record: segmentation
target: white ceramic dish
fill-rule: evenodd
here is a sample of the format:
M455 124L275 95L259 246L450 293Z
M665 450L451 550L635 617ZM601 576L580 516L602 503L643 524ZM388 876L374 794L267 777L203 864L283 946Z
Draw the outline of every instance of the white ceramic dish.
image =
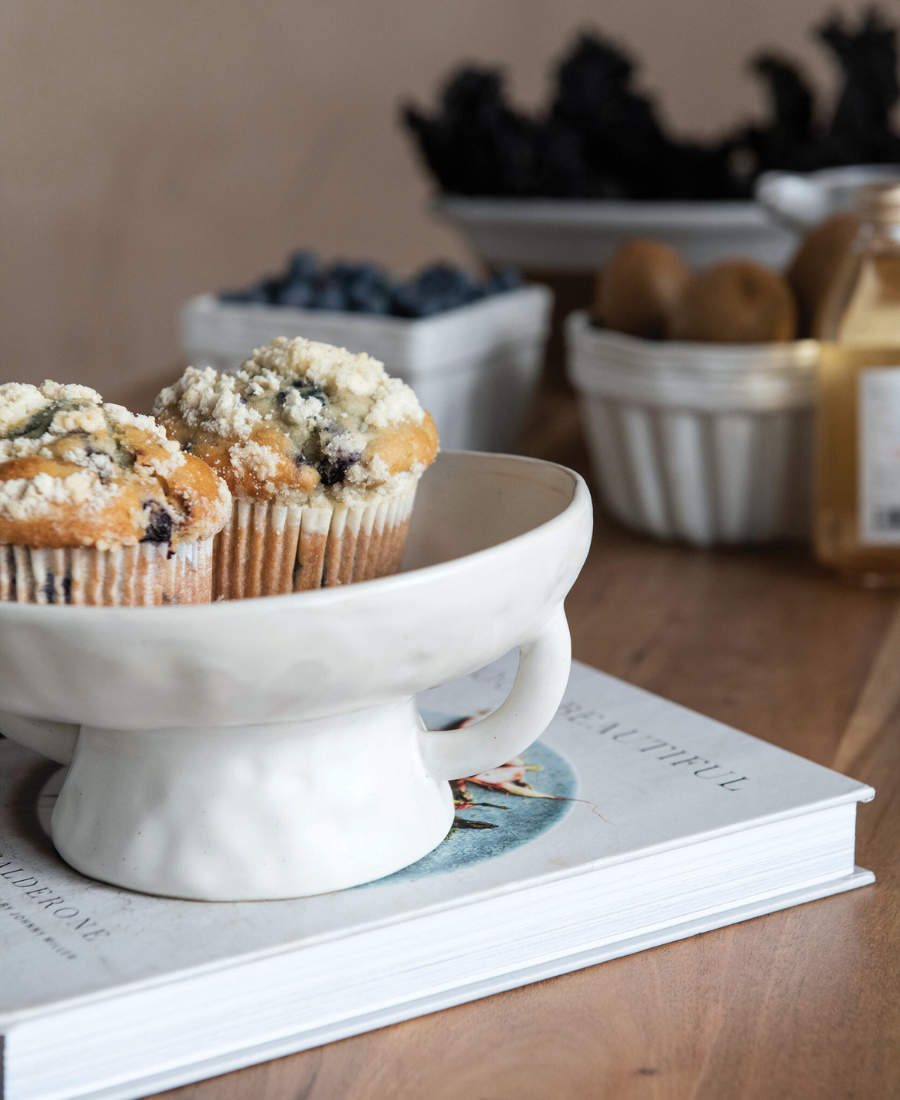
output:
M860 188L873 184L887 184L900 182L900 165L857 165L829 169L803 174L778 171L765 172L758 180L755 189L756 199L785 225L804 232L834 214L855 207Z
M586 556L591 534L591 502L582 478L562 467L532 459L462 453L443 453L421 483L408 543L408 573L340 588L208 605L130 609L0 604L0 730L69 768L52 820L52 839L63 858L86 875L145 892L205 900L245 900L300 896L349 887L390 873L422 857L442 840L452 824L453 803L448 781L504 763L539 736L556 711L566 686L571 653L562 603ZM493 715L460 732L424 732L412 695L476 670L518 645L522 647L518 677L508 701Z
M566 332L569 376L578 394L593 464L608 509L627 526L663 539L680 539L699 546L805 537L809 534L815 363L819 349L813 340L761 345L733 345L644 340L595 328L585 312L570 315Z
M633 237L652 237L678 250L692 267L705 267L727 258L748 257L778 269L786 265L797 244L798 233L772 218L764 207L753 201L706 201L684 202L656 201L482 199L447 196L436 201L434 212L460 230L475 253L491 264L515 263L528 268L564 272L593 271L605 264L616 249Z
M181 314L182 349L189 362L198 367L211 366L220 371L235 371L254 349L278 336L305 337L368 353L384 363L389 373L407 382L434 417L443 447L506 452L515 449L528 402L539 378L553 297L546 287L530 286L507 292L440 315L417 320L352 313L272 307L261 308L223 303L210 294L194 298L185 305Z

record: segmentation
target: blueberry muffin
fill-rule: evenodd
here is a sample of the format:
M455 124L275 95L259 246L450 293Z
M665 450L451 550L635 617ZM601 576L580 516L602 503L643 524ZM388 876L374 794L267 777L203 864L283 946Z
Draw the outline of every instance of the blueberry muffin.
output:
M119 405L105 404L94 390L78 385L63 385L48 381L39 387L16 383L0 384L0 599L17 602L128 606L208 602L212 595L212 539L230 517L231 501L226 484L203 461L182 451L149 416L135 416Z
M216 541L214 598L242 598L318 588L389 575L399 569L418 479L437 453L438 441L433 421L407 385L388 376L382 364L366 355L307 340L281 338L258 350L234 374L188 368L178 382L160 393L153 411L161 424L183 449L209 463L226 481L236 501L231 521Z

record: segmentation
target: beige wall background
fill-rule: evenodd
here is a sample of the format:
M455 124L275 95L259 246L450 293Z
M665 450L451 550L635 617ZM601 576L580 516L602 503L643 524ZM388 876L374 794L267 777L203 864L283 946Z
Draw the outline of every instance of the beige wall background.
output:
M428 216L430 185L397 121L398 103L407 96L429 103L443 75L463 59L505 66L515 100L532 107L546 98L550 66L580 28L597 27L627 43L641 61L640 85L660 96L667 118L683 133L708 134L761 111L762 102L745 62L759 47L774 47L801 60L823 93L833 88L834 72L808 32L834 5L828 0L309 0L5 0L0 18L0 91L3 119L0 167L0 279L3 379L38 382L45 377L94 385L109 398L143 409L179 361L175 317L180 302L198 292L246 283L279 266L292 248L311 245L328 257L373 258L404 272L436 258L472 262L460 240Z

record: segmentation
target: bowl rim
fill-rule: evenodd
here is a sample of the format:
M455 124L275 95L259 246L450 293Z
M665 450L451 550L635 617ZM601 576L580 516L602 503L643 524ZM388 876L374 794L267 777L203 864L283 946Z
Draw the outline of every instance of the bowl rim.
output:
M566 318L566 327L579 336L588 338L633 352L656 354L686 355L705 357L712 356L729 358L735 361L725 363L723 369L739 369L745 366L740 360L745 356L769 354L776 352L797 357L801 361L790 365L790 369L811 366L818 353L819 341L808 337L782 341L748 343L677 340L672 339L654 340L596 326L592 323L589 309L572 311Z
M449 456L472 456L501 464L510 463L551 468L568 477L571 493L569 500L558 514L518 535L446 561L411 569L389 576L319 589L268 596L194 604L153 605L132 607L34 604L14 601L0 601L0 617L7 619L61 615L98 619L102 616L115 615L121 618L128 614L158 618L172 615L201 617L217 615L224 618L265 608L277 611L289 608L299 601L298 607L315 608L365 599L372 594L374 585L385 595L398 588L415 587L435 582L507 552L507 548L541 537L556 527L564 526L572 521L572 514L586 506L590 512L592 505L591 495L583 476L562 464L530 456L461 450L447 450L440 453Z
M619 229L642 225L647 231L653 228L689 228L694 231L753 230L775 228L767 209L756 198L711 200L591 199L535 197L531 198L440 194L433 200L432 208L439 217L471 223L501 224L527 226L537 229L552 228L574 228Z

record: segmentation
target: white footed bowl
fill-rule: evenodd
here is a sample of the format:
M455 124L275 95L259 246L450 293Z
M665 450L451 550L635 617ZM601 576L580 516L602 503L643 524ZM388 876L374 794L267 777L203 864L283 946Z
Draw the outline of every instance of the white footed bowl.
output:
M0 604L0 731L69 767L52 819L53 844L78 871L114 884L152 893L204 900L248 900L303 896L344 888L387 875L417 860L441 842L453 822L453 803L448 781L500 765L543 733L563 696L570 664L569 638L562 604L585 559L591 535L591 499L582 478L565 468L539 460L448 451L423 478L413 516L403 574L320 591L214 604L134 609ZM425 732L413 699L414 693L477 670L517 645L521 647L519 674L508 700L495 714L461 731ZM392 812L384 813L384 789L391 789Z

